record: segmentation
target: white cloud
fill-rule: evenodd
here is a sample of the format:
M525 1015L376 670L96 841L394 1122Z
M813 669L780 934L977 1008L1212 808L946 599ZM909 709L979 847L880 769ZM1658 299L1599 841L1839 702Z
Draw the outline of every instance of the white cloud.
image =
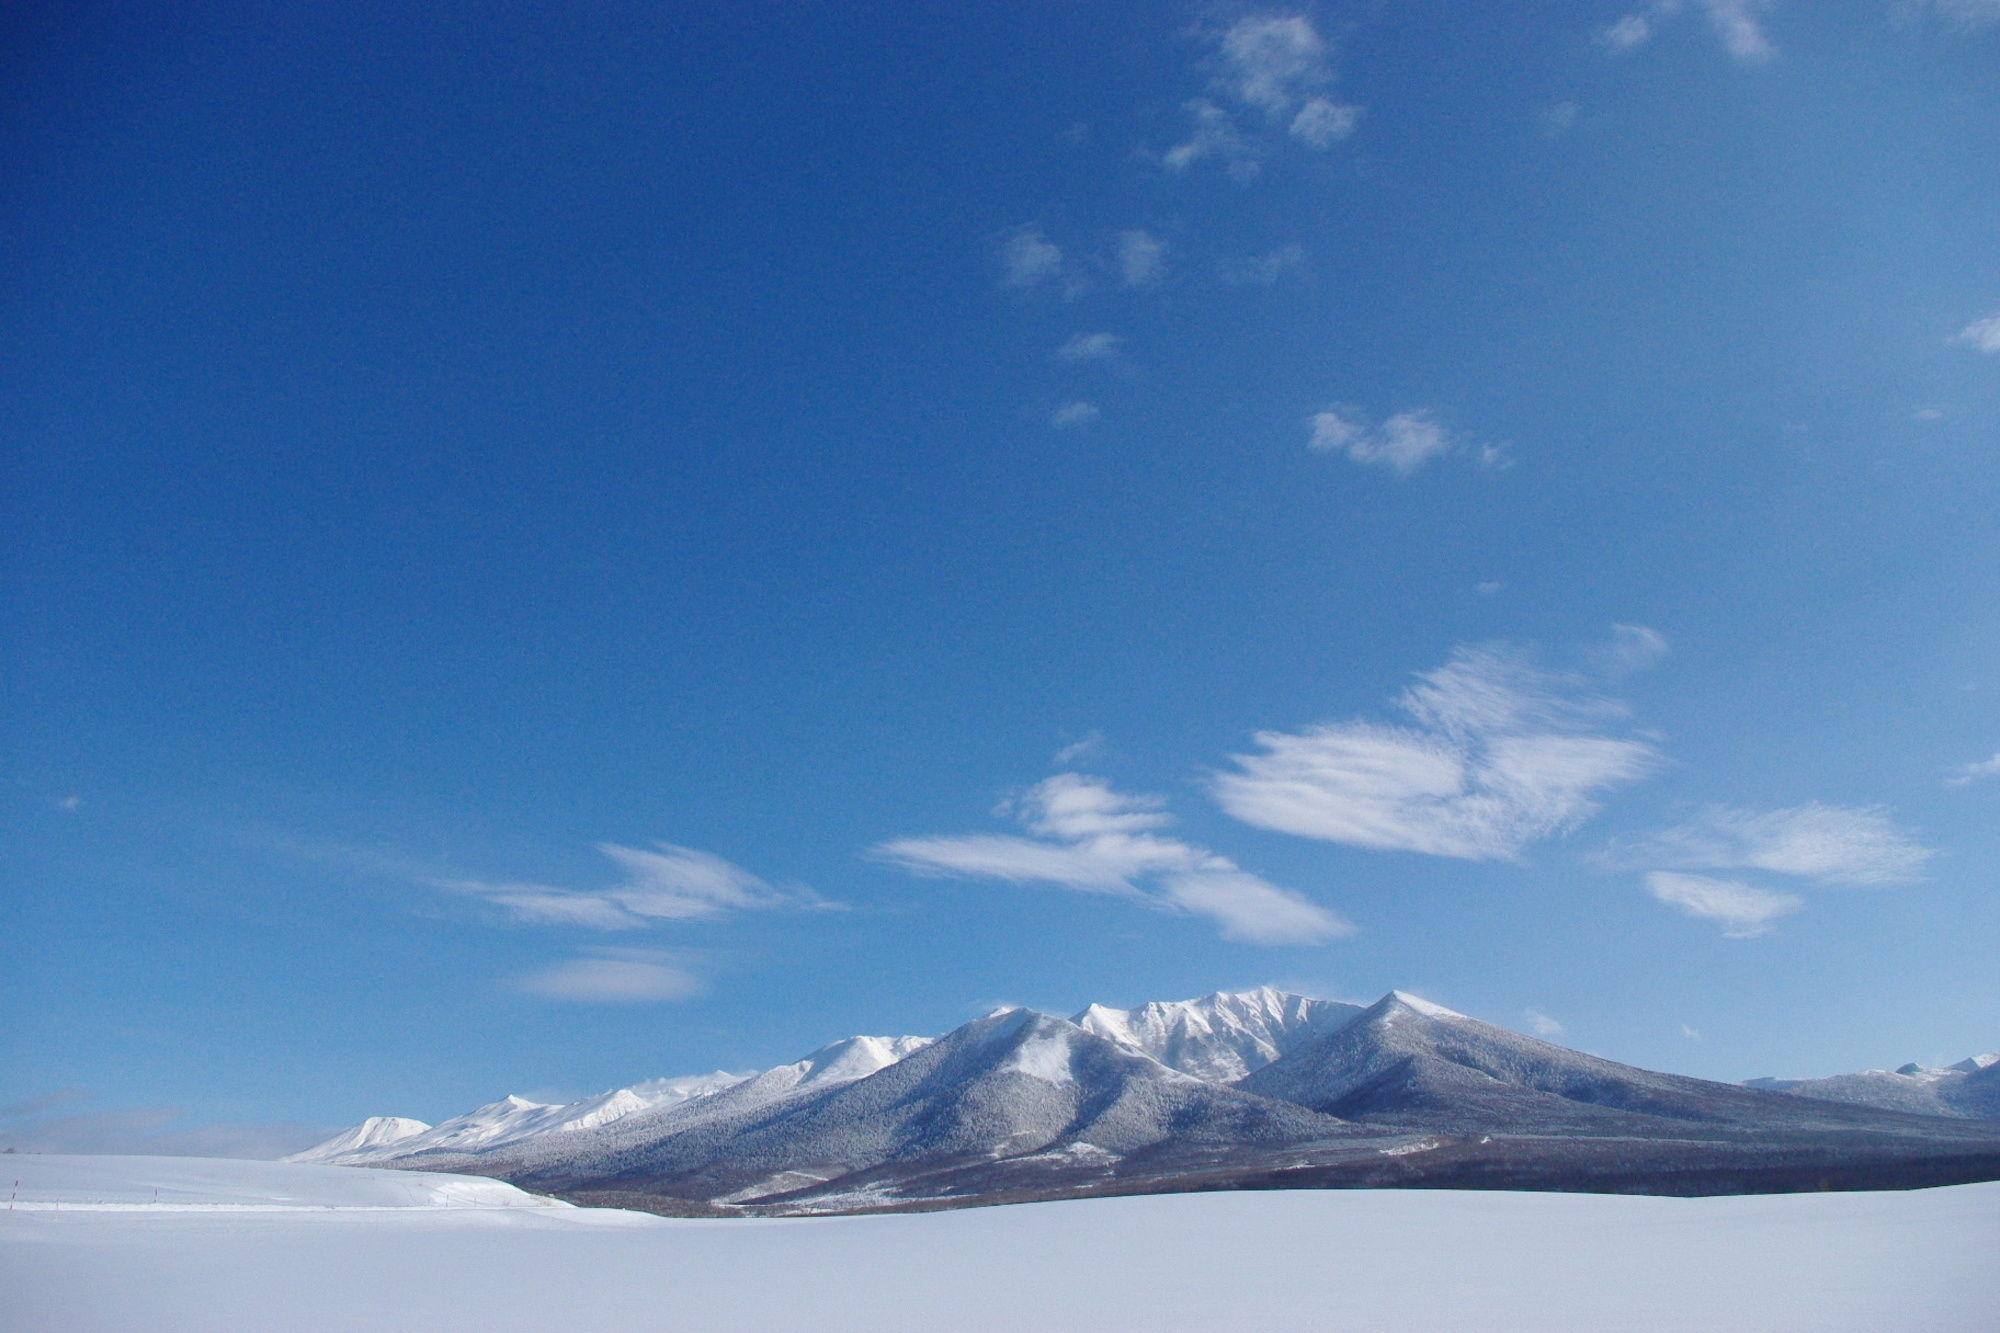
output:
M1519 649L1497 645L1460 648L1445 666L1420 675L1397 703L1412 724L1385 724L1359 719L1290 732L1265 731L1255 736L1259 752L1232 756L1233 770L1214 775L1210 790L1227 814L1258 827L1375 850L1406 851L1471 860L1515 860L1530 844L1570 831L1597 813L1599 795L1642 778L1658 764L1658 753L1643 741L1605 732L1607 725L1623 719L1623 706L1591 694L1581 678L1540 670Z
M1902 8L1911 13L1933 12L1946 22L1967 30L2000 24L2000 0L1907 0Z
M1163 274L1167 244L1142 229L1129 229L1119 232L1116 242L1118 269L1122 283L1128 287L1143 287L1158 281Z
M1063 251L1045 236L1039 225L1030 223L1017 228L1007 236L1001 247L1002 280L1004 285L1022 289L1037 287L1054 281L1060 276L1063 265Z
M517 979L515 986L521 991L546 998L587 1003L646 1003L682 999L699 993L703 987L695 976L670 961L670 955L654 950L600 949Z
M1597 41L1611 52L1620 53L1630 51L1647 42L1653 35L1652 24L1643 13L1630 13L1605 26L1597 34Z
M1694 7L1701 12L1716 40L1731 57L1746 63L1767 61L1776 55L1776 49L1763 29L1759 14L1768 7L1768 0L1694 0ZM1688 7L1682 0L1654 0L1649 6L1630 12L1596 32L1596 41L1613 54L1627 53L1649 42L1656 34L1658 24L1678 14Z
M1944 409L1933 406L1921 406L1912 410L1912 420L1923 423L1933 423L1945 418L1947 414Z
M1056 360L1072 363L1109 360L1118 357L1123 341L1118 335L1106 332L1076 333L1059 347L1055 354Z
M1680 1026L1680 1030L1683 1036L1691 1040L1701 1040L1701 1033L1690 1025L1683 1023Z
M1611 639L1591 655L1600 669L1611 675L1620 675L1652 667L1668 653L1669 646L1665 636L1650 627L1622 623L1613 625Z
M1292 137L1316 149L1324 149L1352 135L1357 127L1360 111L1356 106L1335 103L1325 98L1317 97L1305 101L1291 121L1289 131Z
M1776 49L1763 30L1757 12L1766 7L1763 0L1701 0L1701 6L1716 37L1730 55L1739 61L1756 62L1770 59L1776 55Z
M1165 875L1159 885L1166 901L1191 914L1216 920L1224 938L1263 945L1314 944L1353 933L1344 920L1297 894L1240 870L1221 868Z
M75 813L83 807L83 800L80 795L70 794L56 801L56 808L65 813Z
M1282 277L1302 270L1306 253L1298 244L1288 244L1263 254L1227 260L1220 265L1219 272L1223 281L1233 286L1274 286Z
M1492 580L1483 580L1475 585L1477 592L1483 596L1492 596L1504 590L1506 586L1505 581L1494 579Z
M1946 780L1947 786L1963 786L1983 778L2000 776L2000 753L1996 753L1992 758L1982 761L1966 763L1953 770Z
M1315 944L1353 932L1346 920L1302 896L1240 869L1227 858L1163 833L1173 822L1160 797L1119 793L1101 779L1067 771L1057 774L1002 805L1001 812L1017 818L1031 834L965 834L896 839L873 848L873 855L919 874L1043 884L1074 891L1127 897L1155 909L1207 917L1217 923L1224 937L1260 944Z
M1308 148L1323 150L1354 134L1361 108L1334 100L1322 90L1333 81L1330 46L1304 15L1255 15L1241 18L1216 35L1216 73L1210 91ZM1261 149L1247 138L1229 109L1210 98L1198 98L1183 104L1194 124L1189 138L1165 152L1162 161L1170 170L1181 171L1203 160L1218 160L1239 180L1257 175Z
M2000 354L2000 312L1970 323L1955 336L1954 341L1972 348L1977 351L1990 354Z
M1833 885L1886 886L1917 881L1933 852L1902 830L1881 807L1842 807L1815 802L1796 807L1759 811L1722 806L1712 807L1694 819L1642 841L1629 853L1640 862L1696 870L1758 870Z
M1310 417L1308 447L1317 452L1344 454L1354 462L1385 467L1400 475L1408 475L1453 447L1453 439L1430 408L1399 411L1374 428L1351 409L1325 409Z
M1238 100L1280 119L1312 89L1330 81L1329 48L1306 16L1250 16L1238 20L1220 36L1220 52L1225 70L1219 80Z
M1053 756L1053 763L1059 767L1068 766L1101 753L1105 745L1105 736L1099 731L1093 730L1060 748Z
M709 853L664 842L644 849L603 842L596 849L624 872L622 880L608 888L582 890L532 883L462 879L431 881L434 887L473 896L524 924L575 926L603 930L636 930L667 921L711 919L735 912L789 908L826 908L834 906L801 886L777 888L740 867Z
M1193 124L1188 138L1168 149L1162 156L1162 163L1169 170L1179 172L1207 160L1220 160L1233 178L1245 181L1254 178L1260 170L1257 152L1240 132L1229 112L1208 99L1198 97L1183 105Z
M1081 400L1072 400L1061 405L1051 414L1050 423L1057 428L1070 428L1086 425L1102 416L1100 409L1092 402Z
M1524 1019L1535 1034L1544 1038L1555 1038L1564 1034L1565 1029L1562 1023L1545 1013L1536 1009L1531 1008L1524 1010Z
M1559 137L1574 128L1580 113L1580 106L1575 101L1562 101L1543 108L1536 115L1536 125L1543 137L1548 138Z
M1772 891L1739 881L1657 870L1646 875L1647 890L1660 901L1695 917L1719 923L1728 938L1750 938L1766 934L1776 920L1799 910L1804 900L1796 895Z

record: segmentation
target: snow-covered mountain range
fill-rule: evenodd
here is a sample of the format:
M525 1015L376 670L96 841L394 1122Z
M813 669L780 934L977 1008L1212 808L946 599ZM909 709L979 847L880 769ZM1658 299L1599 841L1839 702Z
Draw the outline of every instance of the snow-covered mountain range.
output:
M1988 1052L1940 1068L1909 1063L1894 1070L1868 1070L1849 1074L1803 1079L1765 1078L1749 1080L1746 1087L1919 1114L2000 1120L2000 1052Z
M489 1174L545 1191L680 1212L825 1212L1197 1188L1410 1183L1704 1192L2000 1178L2000 1123L2000 1103L1981 1100L2000 1072L1992 1063L1884 1076L1932 1089L1938 1100L1920 1106L1776 1087L1745 1087L1638 1069L1518 1034L1397 991L1366 1007L1263 989L1118 1009L1093 1004L1069 1020L1022 1009L1001 1010L937 1038L854 1036L764 1072L654 1080L557 1106L508 1097L432 1126L399 1117L373 1117L291 1160Z

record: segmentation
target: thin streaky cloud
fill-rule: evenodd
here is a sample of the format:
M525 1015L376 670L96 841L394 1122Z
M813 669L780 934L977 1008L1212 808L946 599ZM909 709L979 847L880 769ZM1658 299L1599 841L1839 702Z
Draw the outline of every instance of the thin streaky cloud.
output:
M1123 340L1119 335L1107 332L1076 333L1063 343L1054 354L1057 361L1072 363L1114 360L1121 351Z
M824 910L838 907L802 886L779 887L714 854L665 842L641 848L602 842L595 849L624 873L618 882L605 888L579 889L541 884L459 878L426 880L431 887L476 898L516 923L618 931L640 929L671 921L709 920L740 912L791 909Z
M1231 767L1211 777L1210 792L1226 814L1256 827L1373 850L1410 852L1475 861L1516 861L1530 845L1570 832L1596 814L1602 795L1648 776L1661 760L1651 744L1618 732L1627 713L1622 704L1594 693L1580 677L1541 669L1519 648L1503 644L1459 648L1445 665L1420 675L1396 702L1405 721L1348 720L1298 730L1257 732L1255 750L1230 757Z
M1056 767L1065 768L1102 753L1107 741L1102 732L1093 730L1066 744L1057 751L1051 759Z
M1852 807L1813 802L1800 806L1765 810L1713 805L1694 818L1619 849L1626 862L1685 870L1756 870L1831 885L1882 887L1917 882L1934 854L1879 806Z
M1060 405L1051 413L1050 424L1057 429L1073 428L1086 425L1098 419L1102 415L1098 405L1086 400L1073 400Z
M1655 899L1686 914L1719 925L1728 938L1746 939L1768 934L1777 920L1800 910L1804 900L1795 894L1774 891L1739 881L1658 870L1645 876L1647 890Z
M671 960L671 955L651 950L601 949L517 978L514 984L518 991L543 998L582 1003L617 1004L650 1003L686 999L702 992L701 980Z
M2000 25L2000 0L1907 0L1901 10L1909 15L1933 14L1950 26L1969 31Z
M1324 149L1354 134L1359 122L1360 107L1336 103L1328 99L1316 97L1304 102L1289 125L1289 135L1313 148Z
M2000 777L2000 752L1986 760L1966 763L1955 768L1946 778L1947 786L1960 787L1989 777Z
M1102 779L1074 772L1059 773L1003 803L1000 810L1026 827L1028 835L979 833L900 838L876 846L870 855L921 876L981 879L1014 884L1037 884L1079 892L1124 897L1155 910L1208 918L1225 938L1266 945L1322 943L1352 933L1353 927L1335 912L1240 868L1227 858L1165 832L1173 822L1161 797L1118 792Z
M1299 244L1288 244L1264 253L1223 261L1218 270L1221 280L1232 287L1272 287L1285 277L1302 271L1305 264L1305 251Z
M1528 1008L1523 1011L1524 1020L1536 1035L1551 1039L1562 1036L1565 1031L1564 1024L1538 1009Z

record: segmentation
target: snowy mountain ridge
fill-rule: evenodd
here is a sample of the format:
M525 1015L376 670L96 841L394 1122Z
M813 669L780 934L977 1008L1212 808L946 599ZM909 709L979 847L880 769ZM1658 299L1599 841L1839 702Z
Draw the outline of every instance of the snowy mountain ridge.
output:
M1121 1009L1090 1004L1070 1020L1022 1008L1003 1008L938 1037L852 1036L760 1073L654 1081L555 1106L511 1096L434 1125L378 1116L299 1156L299 1160L493 1176L578 1200L697 1216L871 1211L1167 1190L1418 1184L1678 1193L1914 1185L2000 1177L1999 1101L1979 1103L1977 1089L2000 1090L2000 1062L1975 1058L1954 1069L1864 1076L1928 1090L1967 1090L1955 1108L1864 1105L1639 1069L1495 1026L1400 990L1365 1007L1261 988Z
M2000 1119L2000 1051L1977 1054L1942 1068L1910 1063L1893 1070L1874 1069L1817 1078L1759 1078L1746 1081L1746 1087L1816 1099L1911 1113L1980 1119Z

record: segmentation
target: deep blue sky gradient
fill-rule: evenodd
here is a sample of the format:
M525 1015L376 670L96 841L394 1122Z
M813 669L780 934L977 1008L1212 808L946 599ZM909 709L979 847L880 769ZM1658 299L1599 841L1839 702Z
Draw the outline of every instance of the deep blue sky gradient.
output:
M103 1108L176 1106L198 1120L338 1122L377 1112L437 1117L510 1091L578 1093L654 1075L779 1062L847 1032L940 1031L1001 1000L1065 1010L1273 981L1349 998L1400 986L1503 1023L1546 1011L1578 1046L1637 1063L1729 1078L1955 1058L2000 1044L2000 778L1947 787L1951 770L2000 751L2000 360L1951 339L2000 304L2000 34L1858 1L1765 9L1775 60L1733 61L1689 12L1622 57L1592 41L1617 5L1332 4L1312 11L1360 127L1323 154L1275 143L1256 180L1161 168L1234 11L1102 6L596 6L534 15L515 7L42 6L6 19L0 411L6 442L3 837L8 918L0 1102L79 1088ZM1583 826L1507 865L1361 850L1243 826L1215 808L1204 779L1259 731L1369 714L1458 645L1505 639L1574 662L1618 623L1655 627L1672 651L1617 688L1669 761ZM1106 738L1088 770L1170 801L1181 834L1350 918L1353 939L1277 949L1219 939L1212 923L1052 889L918 879L865 854L896 836L1005 828L989 811L1088 733ZM1919 884L1822 890L1765 937L1737 941L1665 907L1600 852L1712 803L1769 807L1881 805L1937 855ZM617 938L502 922L431 879L610 883L594 842L691 845L848 905L846 912L762 912ZM1504 446L1508 468L1448 456L1406 477L1306 449L1308 416L1431 405L1459 438ZM515 979L605 942L676 950L705 993L656 1006L567 1004L520 992ZM1006 288L999 251L1031 224L1095 276L1075 298ZM1114 237L1139 227L1168 244L1159 284L1119 287ZM1225 265L1292 245L1303 262L1269 287L1223 282ZM1114 363L1054 360L1073 333L1120 334ZM1049 415L1081 398L1103 415L1065 431Z

